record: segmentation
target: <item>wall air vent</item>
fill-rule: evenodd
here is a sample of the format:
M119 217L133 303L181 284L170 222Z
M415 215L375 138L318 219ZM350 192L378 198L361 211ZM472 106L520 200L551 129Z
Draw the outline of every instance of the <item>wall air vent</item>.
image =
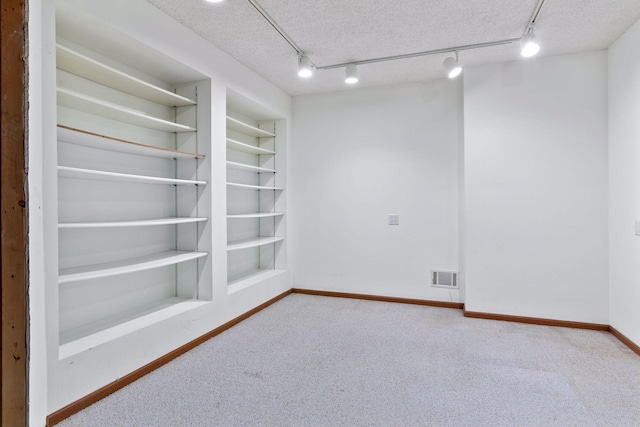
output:
M458 273L449 271L432 271L431 283L432 287L453 288L458 288Z

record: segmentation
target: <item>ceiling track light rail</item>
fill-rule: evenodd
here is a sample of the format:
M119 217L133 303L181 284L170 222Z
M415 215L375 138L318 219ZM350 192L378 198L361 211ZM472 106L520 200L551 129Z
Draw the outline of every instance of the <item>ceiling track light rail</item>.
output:
M528 33L535 23L545 2L545 0L539 0L530 19L526 29L525 30L525 34Z
M358 82L357 66L367 64L405 59L447 53L455 53L455 59L451 57L445 59L443 64L449 78L453 78L461 74L462 68L458 60L458 51L483 48L521 42L521 56L530 57L539 52L539 46L533 32L533 27L546 0L539 0L526 27L522 37L482 43L471 44L398 55L389 56L329 65L317 66L310 59L286 33L255 0L247 0L254 8L280 35L296 53L298 60L298 73L300 77L311 77L314 69L321 70L327 70L339 68L345 68L346 74L345 82L351 84Z
M286 33L255 0L247 0L256 10L281 36L290 46L296 53L300 57L304 55L303 52L297 45Z
M345 67L350 64L361 65L381 62L398 60L424 56L448 53L454 53L457 51L468 50L501 45L508 44L519 41L521 38L512 38L503 40L458 46L432 50L413 53L376 58L358 61L353 61L346 63L342 63L323 66L317 66L314 68L321 70L325 70Z

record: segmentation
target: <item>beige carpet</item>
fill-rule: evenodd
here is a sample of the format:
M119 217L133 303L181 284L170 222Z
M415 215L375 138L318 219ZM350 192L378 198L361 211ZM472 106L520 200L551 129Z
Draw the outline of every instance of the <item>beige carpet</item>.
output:
M490 426L640 426L640 358L608 333L464 318L460 310L293 294L145 377L59 424L63 427L84 426Z

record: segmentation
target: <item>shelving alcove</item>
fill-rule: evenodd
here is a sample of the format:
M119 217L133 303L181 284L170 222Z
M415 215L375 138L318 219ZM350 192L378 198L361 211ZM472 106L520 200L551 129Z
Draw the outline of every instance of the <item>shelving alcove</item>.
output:
M258 108L247 108L248 102L238 102L236 97L228 97L226 125L227 170L227 271L229 290L241 289L284 273L286 267L282 249L285 239L285 189L284 156L279 152L284 145L284 138L277 136L279 129L285 129L284 120L278 120Z
M209 178L211 82L194 71L168 60L165 69L156 76L154 68L136 69L85 44L80 40L68 40L59 35L56 49L57 79L58 261L58 330L60 359L74 355L208 303L211 299L210 253L211 248Z

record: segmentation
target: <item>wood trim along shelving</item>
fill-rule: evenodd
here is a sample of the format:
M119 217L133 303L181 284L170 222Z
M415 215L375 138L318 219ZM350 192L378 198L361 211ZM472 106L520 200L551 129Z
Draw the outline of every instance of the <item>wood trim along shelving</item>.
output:
M61 125L58 125L57 135L59 141L72 144L122 153L153 157L176 159L202 159L206 157L202 154L168 149L115 138Z

